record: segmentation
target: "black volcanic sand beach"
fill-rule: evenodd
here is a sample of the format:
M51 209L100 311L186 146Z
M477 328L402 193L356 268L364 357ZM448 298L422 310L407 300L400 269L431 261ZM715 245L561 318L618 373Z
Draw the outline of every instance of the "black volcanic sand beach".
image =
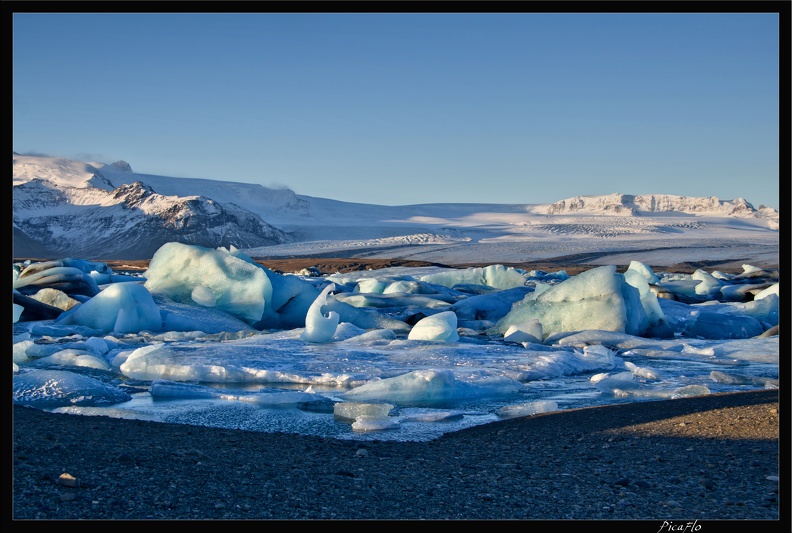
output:
M448 434L429 442L350 441L276 433L263 433L102 417L50 413L19 406L13 408L13 520L22 520L515 520L648 520L653 533L665 523L700 520L701 533L711 531L706 521L762 520L761 531L789 530L789 492L779 490L779 391L762 390L568 410L496 422ZM783 456L785 476L789 467L787 450Z

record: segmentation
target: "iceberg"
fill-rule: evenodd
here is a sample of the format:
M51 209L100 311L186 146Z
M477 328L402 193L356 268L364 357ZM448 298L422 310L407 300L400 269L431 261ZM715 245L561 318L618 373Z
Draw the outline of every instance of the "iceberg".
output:
M645 333L650 323L643 304L640 292L626 281L624 275L616 273L616 266L608 265L589 270L553 286L538 286L534 292L515 304L514 308L494 326L493 331L502 335L512 326L518 326L532 320L539 320L544 336L554 333L587 330L605 330L638 335ZM644 295L644 299L651 301L654 295L650 292Z
M445 311L424 318L418 321L413 327L408 336L408 340L422 340L438 342L456 342L460 339L457 330L457 318L455 313L451 311Z

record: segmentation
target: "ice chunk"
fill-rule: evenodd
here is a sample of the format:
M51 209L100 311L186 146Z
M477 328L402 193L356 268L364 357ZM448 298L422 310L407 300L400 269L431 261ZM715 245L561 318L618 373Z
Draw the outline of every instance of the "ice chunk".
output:
M332 341L338 325L340 317L337 312L331 311L324 315L323 308L326 303L328 294L335 289L335 285L331 283L325 287L308 310L305 329L300 338L308 342L321 343Z
M514 394L523 387L521 383L507 378L493 377L473 383L457 380L453 372L449 370L437 370L432 369L414 371L403 375L370 382L355 388L343 394L344 399L350 401L385 401L395 403L420 405L466 398L473 398Z
M494 330L502 334L512 325L518 325L532 319L540 320L544 336L556 332L565 332L585 330L604 330L639 334L644 332L648 324L648 319L641 303L639 291L626 282L622 274L616 273L616 266L609 265L592 269L551 287L536 290L522 301L515 304L514 308L496 324Z
M448 308L450 304L446 301L440 300L423 295L419 295L406 293L389 293L385 294L363 293L348 293L335 295L336 300L344 302L356 307L397 308L398 307L424 307L428 309L443 308Z
M422 276L419 280L451 288L459 284L473 284L484 285L500 289L507 289L526 285L527 279L522 271L502 265L490 265L486 267L476 267L460 270L441 272Z
M762 377L757 377L735 374L729 374L718 371L711 371L710 375L710 379L715 382L733 385L764 385L768 382L768 378Z
M402 320L395 319L368 308L357 308L337 299L332 295L328 298L324 310L338 313L340 322L348 322L364 329L389 329L395 331L407 332L412 328Z
M702 282L695 286L695 294L709 298L719 292L724 283L710 274L698 268L691 276L691 279L695 280L699 280Z
M109 285L98 294L86 302L60 315L56 320L56 324L86 326L94 329L123 334L128 333L135 333L146 330L151 331L162 331L162 318L160 310L147 289L141 284L134 282L123 282Z
M365 278L358 281L354 292L367 293L382 294L388 285L387 281L374 278Z
M656 295L651 289L643 274L639 274L637 270L632 270L628 269L624 275L625 281L637 289L641 304L647 317L649 327L654 328L664 322L664 315Z
M676 297L688 301L701 301L706 298L701 296L697 293L696 287L703 282L689 277L686 279L681 279L669 281L664 281L660 286L661 289L670 293Z
M767 286L764 284L724 284L720 289L721 296L723 301L732 302L743 302L751 299L755 299L755 296L751 296L754 291L762 291Z
M771 326L779 325L779 299L777 294L770 294L758 300L747 302L730 304L734 309L742 314L755 318Z
M650 267L644 263L635 260L631 261L625 274L631 273L640 275L648 284L658 284L660 281L658 277Z
M765 298L774 294L774 295L779 296L779 284L778 282L762 290L754 296L754 301L759 300Z
M624 391L631 391L639 388L639 384L635 381L633 373L629 371L618 373L597 381L596 384L597 389L603 393L610 394L617 396L622 396Z
M755 318L735 312L730 312L726 307L707 308L711 306L699 306L699 310L691 315L690 319L685 322L683 336L706 339L743 339L757 336L763 333L765 329L760 321Z
M383 344L387 344L396 339L397 337L394 331L386 329L376 329L368 331L346 322L341 322L336 331L335 340L348 341L355 344L374 345Z
M296 276L290 275L279 275L263 267L259 267L267 274L272 290L264 314L260 323L254 325L260 329L289 329L305 327L305 320L309 309L319 295L321 291L312 284Z
M658 380L659 378L656 372L648 368L638 366L631 362L627 361L625 364L625 368L631 372L634 376L650 380Z
M698 396L707 395L711 393L710 389L705 386L699 385L687 385L674 390L670 397L671 399L675 399Z
M215 399L253 403L268 406L286 406L307 404L317 402L323 403L331 401L320 395L308 392L271 389L262 389L255 391L242 391L210 387L191 383L186 383L163 380L156 380L151 383L150 394L156 398L193 399Z
M94 406L114 404L129 401L132 396L116 387L105 383L97 379L73 372L60 370L41 370L36 369L13 375L13 403L25 405L41 409L52 409L58 407L73 405L83 405Z
M495 411L496 415L502 418L512 418L529 416L541 413L553 412L558 410L558 405L556 401L545 400L512 405L508 405L500 408Z
M494 322L501 319L511 310L513 305L535 290L534 288L526 286L485 293L469 297L458 301L451 306L449 310L453 311L460 321L489 320Z
M87 367L102 370L109 370L110 367L105 360L81 350L71 349L63 349L51 355L37 359L33 364L37 366L66 366Z
M149 421L152 422L164 422L160 416L141 413L126 409L114 407L102 407L80 406L73 405L52 409L52 412L76 415L89 416L101 416L120 419Z
M404 293L411 294L418 293L422 290L420 285L417 281L401 280L390 282L383 290L383 294Z
M541 344L543 339L542 326L538 319L532 319L518 325L511 325L504 334L504 340L510 342L522 343L525 342Z
M351 426L354 431L362 432L387 430L392 429L398 429L400 426L399 421L393 418L387 417L359 416Z
M19 342L14 343L12 349L12 358L14 363L18 364L22 364L27 363L30 359L27 352L29 348L36 346L33 340L24 340Z
M343 419L354 420L363 416L370 417L383 418L387 417L394 411L395 407L393 404L385 403L369 403L349 401L335 403L333 411L335 416Z
M163 245L153 256L145 273L145 287L153 293L164 294L174 301L182 303L193 303L193 290L200 285L212 291L216 300L216 307L251 324L261 320L266 304L272 297L272 285L264 270L256 265L221 250L214 250L197 246L171 242Z
M35 294L30 297L42 303L67 311L80 303L81 302L73 298L72 298L62 291L49 287L47 287L40 290Z
M176 302L161 294L153 294L154 302L160 307L163 325L162 330L172 332L202 332L210 334L224 332L239 332L253 329L247 322L215 307L206 307L193 304L183 304Z
M68 264L68 260L62 261L53 261L31 264L14 278L13 288L25 294L33 294L41 288L48 286L69 288L70 291L93 296L99 292L99 287L91 276L79 268Z
M457 330L457 315L452 311L445 311L424 318L418 321L413 327L408 335L408 339L413 340L422 340L440 342L456 342L460 339Z

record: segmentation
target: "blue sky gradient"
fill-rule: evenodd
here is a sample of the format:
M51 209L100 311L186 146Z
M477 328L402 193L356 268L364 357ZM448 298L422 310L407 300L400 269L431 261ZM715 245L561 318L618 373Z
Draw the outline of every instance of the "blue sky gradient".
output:
M775 13L660 13L610 14L478 13L304 14L248 13L166 14L14 13L13 18L13 151L107 162L128 161L135 172L287 186L299 194L356 202L395 205L435 202L548 203L576 195L657 193L734 199L741 196L757 206L779 207L779 15Z

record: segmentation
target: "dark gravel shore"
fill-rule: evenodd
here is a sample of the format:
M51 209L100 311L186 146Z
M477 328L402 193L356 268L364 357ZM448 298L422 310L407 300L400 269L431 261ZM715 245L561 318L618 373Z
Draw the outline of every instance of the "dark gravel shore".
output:
M641 529L658 533L665 522L677 526L697 519L703 533L713 530L705 524L716 521L763 521L761 531L789 531L788 454L779 447L779 391L765 390L571 410L497 422L460 431L429 442L358 442L274 433L261 433L131 420L49 413L19 406L13 407L13 520L579 520L651 521ZM783 489L779 490L779 456L783 459Z

